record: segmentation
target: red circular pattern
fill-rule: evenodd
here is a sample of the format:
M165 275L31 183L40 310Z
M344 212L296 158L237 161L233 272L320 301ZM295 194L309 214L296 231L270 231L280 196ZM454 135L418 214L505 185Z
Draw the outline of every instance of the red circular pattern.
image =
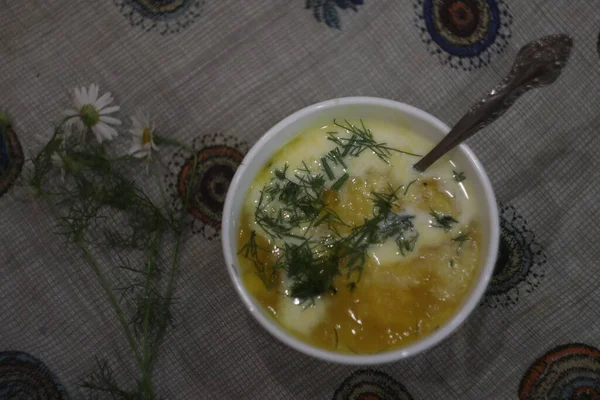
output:
M600 399L600 350L589 345L576 343L559 346L549 351L533 363L522 378L519 389L519 400L553 399L578 400L588 399L589 400Z

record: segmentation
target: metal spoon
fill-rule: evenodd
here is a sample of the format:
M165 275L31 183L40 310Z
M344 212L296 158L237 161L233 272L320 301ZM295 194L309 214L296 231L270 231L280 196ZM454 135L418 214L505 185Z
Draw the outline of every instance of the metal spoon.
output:
M549 85L558 78L569 57L573 44L572 38L564 34L557 34L544 37L538 40L526 44L518 53L514 64L510 72L491 92L475 103L444 138L427 154L413 166L418 171L423 172L442 156L468 138L494 121L508 110L517 99L528 90Z

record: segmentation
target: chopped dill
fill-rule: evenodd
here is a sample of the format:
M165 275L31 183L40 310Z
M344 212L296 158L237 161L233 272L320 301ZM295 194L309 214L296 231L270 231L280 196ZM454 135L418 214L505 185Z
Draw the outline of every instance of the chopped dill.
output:
M452 238L452 241L462 243L468 240L470 240L470 237L466 234L462 234L464 235L460 235L454 238Z
M415 215L399 214L391 214L385 221L381 230L381 234L386 238L394 238L400 252L404 256L409 252L414 251L419 235L415 230L413 222Z
M389 190L388 192L372 192L371 194L374 207L378 212L380 214L385 216L390 212L394 205L394 201L398 200L397 192L403 187L401 186L395 190L390 186L388 186Z
M331 189L334 191L339 191L343 185L349 178L349 174L347 173L346 173L341 177L332 185Z
M289 167L290 166L286 163L282 169L276 169L274 170L274 174L277 179L282 180L282 181L286 179L286 173Z
M253 229L251 232L249 241L245 244L239 252L241 254L243 253L246 258L256 258L258 257L258 253L259 247L256 241L256 233Z
M335 251L323 248L320 244L312 245L310 241L306 240L300 244L285 243L284 253L287 275L293 282L290 289L290 293L292 297L304 300L311 299L320 295L328 291L335 293L336 290L333 284L334 277L339 274L338 261L338 257Z
M333 142L342 149L341 152L342 157L351 156L356 157L366 150L371 150L379 158L388 164L388 158L391 156L392 152L396 152L412 156L421 157L420 155L404 151L390 147L385 143L380 143L375 140L370 129L366 128L362 119L360 128L345 120L345 124L341 124L334 120L334 124L352 134L350 138L337 137L335 133L328 133L328 139Z
M405 191L404 189L404 193L405 197L407 195L410 188L417 180L414 180L412 181L407 185Z
M335 347L337 350L339 343L339 338L338 334L337 327L334 327L335 343Z
M340 165L345 169L347 169L347 167L343 160L343 157L341 152L340 147L335 147L334 149L329 152L328 151L327 158L330 160L336 165Z
M470 239L469 235L465 234L461 235L460 235L452 239L453 242L458 243L457 250L457 254L460 254L463 246L466 241L470 240Z
M398 246L400 253L404 256L406 256L406 253L414 251L419 236L418 232L413 232L412 235L405 235L404 233L396 238L396 243Z
M293 204L302 190L301 186L296 183L291 181L287 181L281 189L279 195L279 199L285 204Z
M455 181L459 183L465 180L466 178L465 173L463 172L458 172L453 170L453 177Z
M270 289L273 286L276 275L272 270L270 272L267 265L259 255L259 251L263 252L266 254L268 250L259 246L256 240L256 231L251 231L249 240L240 250L237 254L243 254L244 257L252 262L256 270L257 274L265 286Z
M330 180L336 179L335 178L335 176L325 157L324 157L322 158L321 159L321 163L325 172Z
M447 232L451 230L453 224L457 223L459 222L450 215L441 213L433 210L431 210L430 214L435 220L435 224L432 224L433 227L440 228Z
M326 202L326 190L339 191L350 178L349 172L336 178L332 165L346 167L345 158L358 156L366 150L371 151L385 162L395 152L418 156L375 141L372 133L361 120L360 126L351 125L347 120L344 125L334 121L335 125L350 133L350 137L341 137L335 132L328 132L328 139L338 146L320 158L321 171L312 171L305 161L293 174L288 174L289 164L280 169L274 169L272 179L262 189L254 212L255 222L267 237L277 241L279 250L276 255L258 246L257 239L260 232L252 231L248 240L240 249L240 254L254 264L257 273L268 289L272 287L276 275L281 270L290 280L289 295L304 302L312 302L316 297L328 293L334 294L338 292L334 284L336 276L346 276L345 284L349 291L354 291L367 263L369 246L393 239L403 255L414 250L419 236L414 227L414 215L392 212L400 195L406 195L414 181L396 188L388 186L387 190L371 193L373 215L356 226L347 224ZM319 235L328 232L323 236L313 236L315 231L309 228L320 228ZM332 182L328 190L328 182Z

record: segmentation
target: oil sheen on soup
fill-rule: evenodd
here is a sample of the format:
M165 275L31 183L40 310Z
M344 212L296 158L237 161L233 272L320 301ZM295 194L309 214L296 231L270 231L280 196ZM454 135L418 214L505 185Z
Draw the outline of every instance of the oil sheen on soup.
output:
M254 179L244 201L240 223L238 251L243 281L247 289L272 317L286 330L303 341L324 349L342 353L371 354L399 348L426 336L440 327L455 313L469 291L479 264L481 240L476 201L471 196L468 177L448 158L440 160L424 173L417 173L411 166L432 147L433 143L401 125L375 120L335 120L326 125L301 132L274 155Z

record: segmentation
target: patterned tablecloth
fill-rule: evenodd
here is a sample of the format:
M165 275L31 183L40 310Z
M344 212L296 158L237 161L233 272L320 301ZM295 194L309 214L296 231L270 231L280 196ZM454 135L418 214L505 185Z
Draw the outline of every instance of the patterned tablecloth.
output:
M23 198L14 182L24 157L39 148L35 136L46 131L70 102L71 88L96 82L116 98L123 121L140 105L155 114L160 130L193 144L200 157L201 189L192 201L194 236L187 241L177 279L174 329L170 330L156 372L157 392L166 399L571 399L600 399L600 292L598 288L600 220L599 195L600 60L598 50L600 15L597 1L533 0L98 0L4 0L0 2L0 107L13 115L15 135L4 130L0 144L0 399L27 393L25 398L60 399L88 397L78 384L93 368L96 357L109 360L120 383L134 386L137 375L122 334L97 282L77 254L53 236L53 219L39 202ZM429 352L401 362L370 368L331 365L305 356L276 341L251 318L233 288L224 267L218 234L226 185L247 149L269 128L294 111L318 101L345 96L365 95L399 100L425 110L452 125L473 101L488 90L508 71L520 46L534 39L560 31L571 35L576 43L569 64L555 85L526 94L502 119L469 141L491 177L501 208L501 247L495 275L482 304L456 334ZM160 151L160 157L168 167L164 183L176 199L186 161L179 154ZM201 156L208 145L221 147L218 157Z

